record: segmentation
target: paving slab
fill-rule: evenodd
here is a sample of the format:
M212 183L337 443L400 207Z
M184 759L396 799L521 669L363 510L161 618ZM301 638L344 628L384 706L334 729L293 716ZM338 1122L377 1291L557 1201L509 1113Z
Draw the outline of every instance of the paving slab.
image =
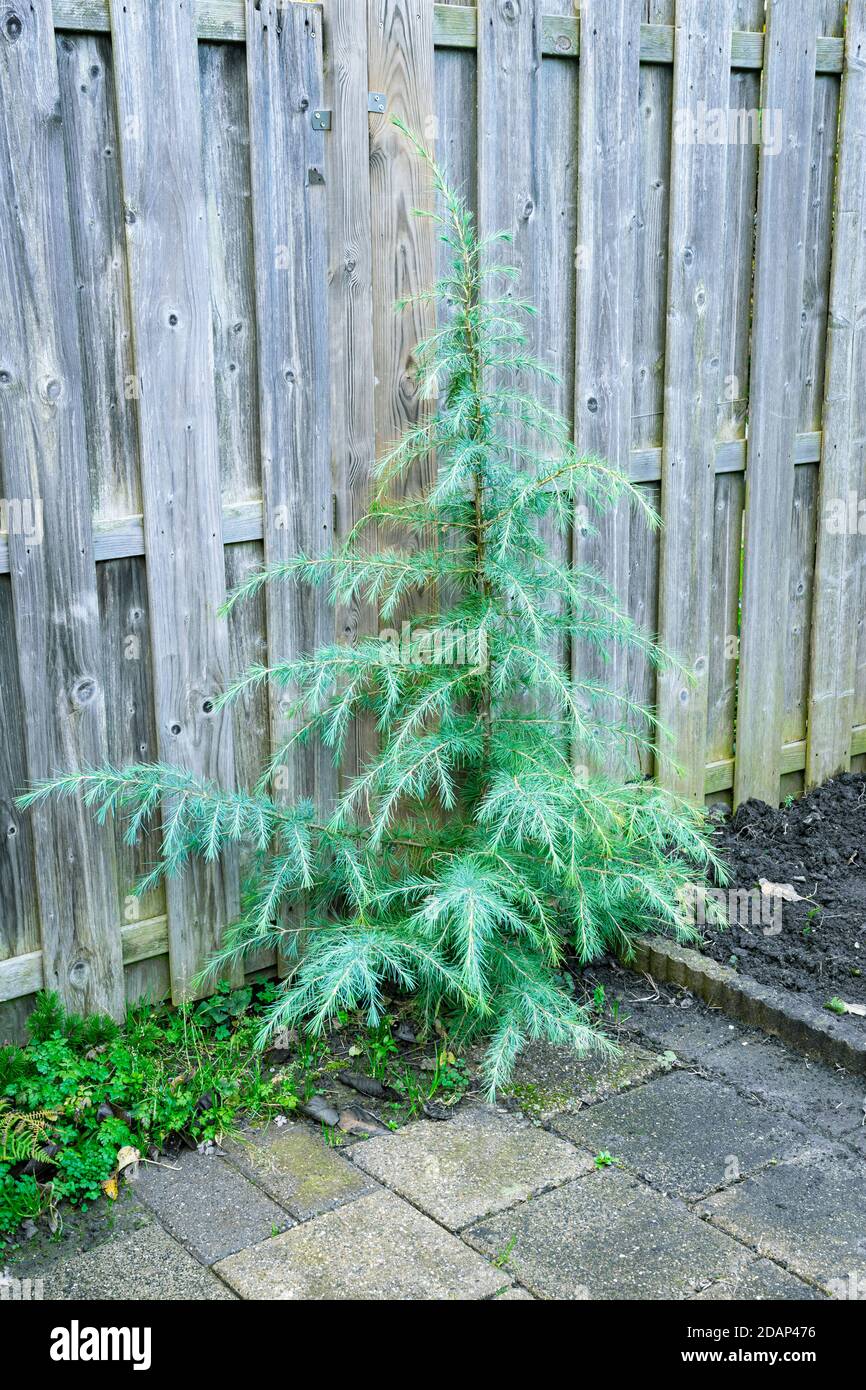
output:
M498 1260L533 1293L546 1298L566 1300L685 1299L735 1271L749 1258L740 1246L685 1209L623 1172L608 1170L595 1172L473 1226L462 1237L477 1249Z
M817 1061L812 1062L773 1039L753 1034L707 1054L702 1065L718 1072L739 1087L788 1112L833 1139L862 1129L866 1102L866 1078L855 1076Z
M47 1300L125 1301L234 1300L235 1296L225 1285L150 1218L150 1223L136 1230L105 1241L92 1249L66 1255L48 1267L43 1275L43 1297Z
M790 1301L795 1300L818 1301L825 1300L825 1295L768 1260L758 1259L747 1265L739 1272L713 1285L698 1295L695 1301Z
M826 1287L849 1276L863 1277L866 1289L866 1164L839 1144L818 1140L807 1154L778 1164L706 1200L699 1206L700 1213L762 1254L781 1262L798 1275Z
M377 1191L220 1262L216 1271L245 1300L472 1300L488 1298L510 1284L510 1275L498 1269L393 1193Z
M210 1264L293 1224L292 1218L219 1154L204 1155L190 1151L164 1165L143 1166L134 1183L136 1196L151 1208L168 1231L184 1244L205 1264Z
M590 1170L593 1160L562 1140L522 1120L489 1106L463 1108L448 1122L418 1121L387 1137L368 1141L353 1150L353 1160L365 1171L452 1230L457 1230L479 1217L503 1209L538 1192Z
M623 1042L617 1055L612 1057L590 1053L580 1057L572 1049L537 1041L529 1045L519 1055L507 1094L528 1118L544 1122L555 1114L565 1112L573 1113L605 1096L635 1085L663 1071L669 1064L661 1055L629 1042Z
M663 1076L574 1115L562 1115L551 1120L552 1128L594 1154L606 1150L624 1166L663 1191L687 1200L699 1198L781 1157L805 1150L809 1143L808 1134L797 1121L783 1113L776 1114L721 1083L682 1071Z
M307 1125L293 1124L282 1127L272 1126L263 1130L246 1132L226 1142L224 1148L233 1163L299 1220L306 1220L374 1190L377 1185L355 1165L329 1147Z

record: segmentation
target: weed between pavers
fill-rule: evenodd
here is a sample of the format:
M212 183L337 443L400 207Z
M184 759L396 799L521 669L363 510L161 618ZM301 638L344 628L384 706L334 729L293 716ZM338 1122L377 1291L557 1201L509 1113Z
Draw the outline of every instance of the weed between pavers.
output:
M108 1018L67 1015L54 994L41 994L28 1021L28 1044L0 1046L0 1244L12 1244L43 1218L54 1231L60 1229L64 1202L85 1208L100 1198L116 1199L124 1174L183 1145L193 1148L219 1141L244 1125L278 1123L312 1097L333 1089L336 1075L358 1057L395 1097L380 1104L383 1122L393 1127L420 1111L434 1095L439 1105L457 1102L471 1085L471 1071L438 1037L428 1045L420 1043L405 1023L403 1044L393 1034L396 1015L388 1015L372 1030L345 1013L323 1037L290 1036L281 1050L263 1053L256 1044L263 1012L272 1004L276 987L267 981L233 989L223 982L213 997L177 1008L143 1002L131 1008L122 1027ZM342 1136L322 1125L327 1143L337 1143Z

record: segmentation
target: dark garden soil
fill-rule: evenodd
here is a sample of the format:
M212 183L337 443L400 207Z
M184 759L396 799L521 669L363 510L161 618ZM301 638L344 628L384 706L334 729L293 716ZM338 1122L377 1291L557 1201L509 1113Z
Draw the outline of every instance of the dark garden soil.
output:
M866 1004L866 775L845 774L802 798L775 809L751 799L719 824L715 842L731 873L731 888L754 890L761 879L793 887L802 901L781 900L781 932L767 933L753 912L734 912L727 928L705 927L704 953L764 984L780 987L801 995L822 1006L834 997L848 1003Z

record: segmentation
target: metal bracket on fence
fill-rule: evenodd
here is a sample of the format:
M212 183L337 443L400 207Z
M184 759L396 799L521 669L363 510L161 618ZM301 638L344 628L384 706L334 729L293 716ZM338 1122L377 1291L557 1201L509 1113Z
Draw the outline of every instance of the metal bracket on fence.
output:
M378 92L368 92L368 112L375 113L384 113L386 109L386 97L384 93Z
M311 121L312 129L317 130L330 131L332 122L332 114L331 110L321 109L317 109L312 112Z

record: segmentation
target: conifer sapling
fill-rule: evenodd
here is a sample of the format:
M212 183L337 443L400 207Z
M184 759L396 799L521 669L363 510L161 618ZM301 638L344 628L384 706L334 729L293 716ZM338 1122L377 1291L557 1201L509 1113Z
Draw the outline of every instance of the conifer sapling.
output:
M449 188L424 149L401 127L431 170L451 269L423 298L439 309L439 327L418 349L419 386L436 405L377 465L378 489L367 516L333 554L299 557L251 575L227 600L226 610L270 584L325 585L334 604L373 604L387 625L414 602L417 615L380 635L251 668L223 695L223 704L268 681L288 692L297 729L249 792L222 788L179 768L154 763L80 772L41 783L20 800L26 806L53 794L79 794L100 813L125 815L130 843L152 820L161 824L161 858L139 891L183 870L192 855L214 860L230 843L242 843L254 858L241 914L209 966L215 972L267 947L292 965L263 1032L291 1024L320 1032L339 1011L362 1009L373 1026L381 1019L386 991L411 991L427 1024L441 1014L456 1036L486 1038L485 1075L491 1095L507 1081L520 1047L538 1037L578 1049L610 1047L575 1000L564 965L570 951L583 964L609 949L628 952L635 931L667 929L685 940L692 934L684 904L691 881L711 867L722 876L706 837L703 814L636 773L636 751L658 737L652 713L596 680L570 678L559 655L570 643L631 646L656 667L668 659L619 607L614 595L594 570L553 559L537 533L543 517L570 534L576 506L600 512L627 494L652 525L656 518L621 473L575 451L566 422L540 404L528 383L554 375L529 353L524 323L534 308L513 296L514 271L494 260L505 234L480 240L464 199ZM297 740L322 739L339 766L352 722L374 719L379 748L329 807L284 803L273 787ZM433 486L413 492L410 477L424 459L436 462ZM397 500L390 493L396 479L406 484Z

